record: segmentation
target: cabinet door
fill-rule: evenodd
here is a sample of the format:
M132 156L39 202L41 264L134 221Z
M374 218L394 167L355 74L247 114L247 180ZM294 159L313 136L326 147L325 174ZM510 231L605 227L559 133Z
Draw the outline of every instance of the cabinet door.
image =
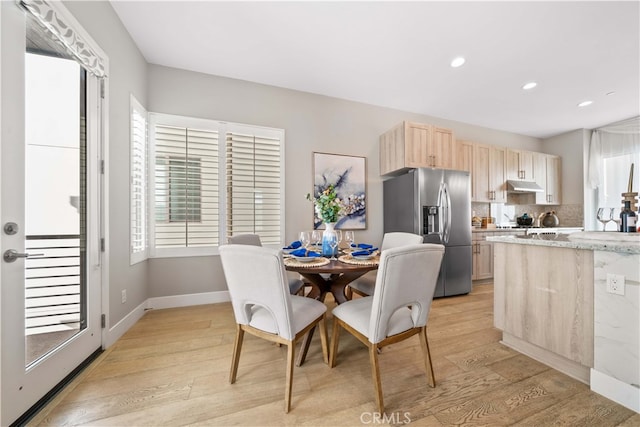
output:
M519 161L521 177L520 179L530 181L535 181L534 164L534 153L527 151L520 151L519 156Z
M411 168L424 167L428 167L433 165L430 149L432 148L432 135L431 126L408 122L405 127L405 166Z
M490 157L491 147L487 145L474 144L473 149L473 173L472 182L473 188L472 192L475 196L472 201L481 202L491 202L492 193L491 184L491 166Z
M504 203L507 199L505 171L506 153L506 149L501 147L493 146L490 149L490 181L491 201Z
M477 261L477 265L476 272L477 280L493 278L493 243L485 241L477 242L477 252L474 261Z
M381 135L379 139L380 157L380 174L383 175L399 170L405 167L405 152L404 135L405 129L404 124L400 124Z
M453 131L449 129L441 128L433 126L432 131L432 143L430 153L432 156L432 165L438 168L453 169L454 142Z
M547 181L547 155L540 153L536 153L534 157L534 170L535 182L544 190L543 192L535 193L535 204L540 205L544 205L548 204Z
M546 187L547 199L549 204L557 205L561 204L561 159L556 156L546 156Z
M509 149L506 153L505 166L505 170L506 178L510 180L516 180L521 179L520 176L519 151Z
M455 142L454 165L455 169L465 171L472 173L473 169L473 142L461 140L456 140Z
M532 152L520 150L514 150L508 149L506 155L506 178L510 180L525 180L532 181L535 179L534 166L534 153Z

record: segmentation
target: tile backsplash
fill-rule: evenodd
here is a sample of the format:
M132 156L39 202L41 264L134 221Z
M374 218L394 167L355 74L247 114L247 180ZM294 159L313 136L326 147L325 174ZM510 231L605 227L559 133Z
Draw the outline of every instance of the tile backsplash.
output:
M522 216L525 212L535 218L542 213L551 211L555 211L560 221L560 226L569 227L584 227L584 222L583 205L579 204L567 204L554 206L521 204L511 205L506 204L506 207L513 207L515 217ZM472 203L472 210L477 216L482 217L491 216L495 217L496 213L492 213L490 209L491 205L487 203ZM501 223L503 220L496 218L496 223Z

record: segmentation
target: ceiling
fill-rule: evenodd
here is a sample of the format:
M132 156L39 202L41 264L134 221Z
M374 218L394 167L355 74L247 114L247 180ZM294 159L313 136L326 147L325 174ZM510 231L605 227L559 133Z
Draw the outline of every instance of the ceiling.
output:
M111 1L114 9L149 63L249 81L428 115L540 138L544 138L580 128L593 128L640 115L640 1L508 2L366 2L325 2ZM463 67L452 68L449 63L457 56L466 57ZM538 82L537 88L525 92L521 86L530 81ZM584 100L594 101L588 107L577 107Z

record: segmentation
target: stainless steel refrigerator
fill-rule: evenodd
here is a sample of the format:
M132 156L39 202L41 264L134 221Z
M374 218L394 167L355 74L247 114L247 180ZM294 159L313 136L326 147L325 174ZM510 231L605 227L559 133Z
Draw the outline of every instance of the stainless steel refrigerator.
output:
M469 172L424 168L413 170L406 174L394 177L383 182L384 222L384 233L400 231L424 235L424 243L439 243L445 245L445 252L435 293L436 297L466 294L471 291L472 275L471 188Z

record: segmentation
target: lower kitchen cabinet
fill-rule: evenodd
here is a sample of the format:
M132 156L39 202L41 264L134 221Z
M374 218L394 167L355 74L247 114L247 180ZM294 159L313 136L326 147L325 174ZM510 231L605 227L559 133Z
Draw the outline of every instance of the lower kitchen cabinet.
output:
M494 275L494 243L486 240L487 237L491 236L514 235L522 235L526 234L526 230L503 230L479 231L472 232L472 280L484 280L493 279Z
M494 233L486 232L479 232L477 233L473 233L472 246L472 280L481 280L493 278L493 243L486 241L487 234L491 235Z

